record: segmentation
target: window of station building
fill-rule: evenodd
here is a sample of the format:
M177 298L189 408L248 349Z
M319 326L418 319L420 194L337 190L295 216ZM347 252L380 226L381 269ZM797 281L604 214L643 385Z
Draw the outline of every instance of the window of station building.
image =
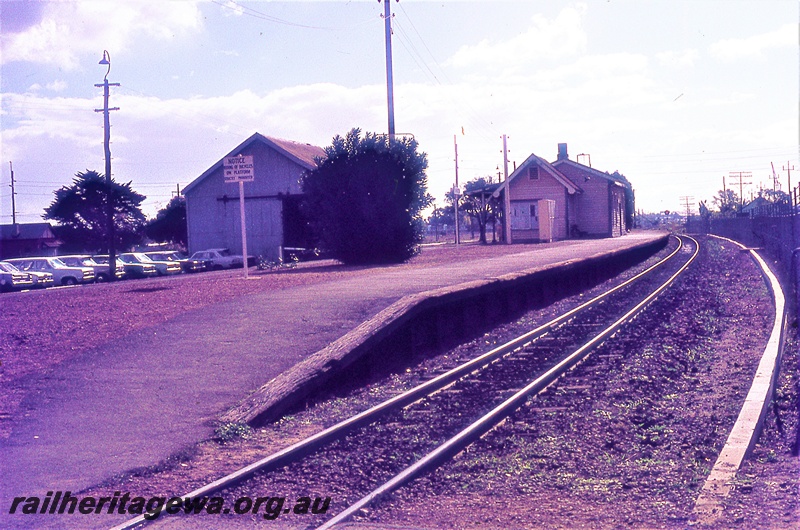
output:
M528 167L528 175L530 180L539 180L539 166L535 165Z

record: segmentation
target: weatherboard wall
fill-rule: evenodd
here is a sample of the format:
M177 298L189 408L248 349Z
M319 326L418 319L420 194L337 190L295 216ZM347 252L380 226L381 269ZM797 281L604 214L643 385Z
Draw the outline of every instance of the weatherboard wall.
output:
M252 255L262 255L275 259L278 254L278 247L283 244L282 205L284 196L299 194L300 188L299 179L306 169L293 160L262 142L251 142L234 155L250 155L254 157L254 181L244 183L245 213L248 244L248 253ZM223 166L220 161L200 179L192 184L186 191L188 240L189 251L193 252L209 248L228 248L235 253L242 253L239 199L239 185L235 183L225 183L223 176Z
M538 179L531 179L528 172L523 167L520 174L510 182L510 193L512 209L526 206L532 203L537 203L542 199L549 199L555 201L555 215L553 229L553 238L557 240L567 239L568 235L567 228L567 216L572 209L568 202L571 202L571 197L565 191L565 187L544 169L540 167L538 174ZM512 227L512 241L539 241L538 223L532 219L531 229L521 229Z

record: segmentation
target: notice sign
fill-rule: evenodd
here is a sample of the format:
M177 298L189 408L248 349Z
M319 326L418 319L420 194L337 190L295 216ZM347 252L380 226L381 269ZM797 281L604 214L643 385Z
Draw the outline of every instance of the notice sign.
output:
M235 156L224 158L224 179L226 183L245 182L250 182L254 181L254 171L253 156Z

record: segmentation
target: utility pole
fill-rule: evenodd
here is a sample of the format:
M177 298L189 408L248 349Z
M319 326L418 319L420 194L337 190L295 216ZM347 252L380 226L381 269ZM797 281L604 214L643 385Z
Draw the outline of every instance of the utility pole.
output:
M15 188L15 182L14 177L13 166L11 161L9 161L11 180L10 189L11 187L12 212L12 231L16 231L16 219L15 196L16 195Z
M393 78L391 34L392 36L391 19L390 0L378 0L384 2L385 41L386 57L386 65L388 117L388 131L390 143L394 141L395 133L394 106L393 99Z
M795 222L794 217L796 212L795 211L795 195L792 189L791 184L791 171L795 169L792 165L790 161L787 161L787 165L782 168L783 170L787 171L787 184L788 186L787 191L789 195L789 203L791 210L791 228L792 246L796 246L795 239L796 241Z
M752 178L752 172L739 172L729 172L729 176L732 178L737 178L739 182L740 193L739 195L740 201L740 205L743 206L744 199L743 194L743 184L751 185L751 181L744 182L744 179L748 179Z
M507 134L502 136L503 144L504 181L504 231L506 244L512 244L511 227L511 208L509 179L508 168Z
M454 206L455 232L455 243L457 247L460 243L459 213L458 204L460 195L460 191L458 177L458 158L457 139L457 135L454 135L455 161L455 184L453 188ZM386 0L388 4L390 0Z
M108 69L105 75L103 84L95 84L94 87L103 87L104 91L104 105L103 109L95 109L95 112L104 112L104 140L105 162L105 177L107 188L107 223L109 255L109 281L113 281L116 277L115 235L114 232L114 208L112 196L111 169L110 134L110 126L109 111L119 110L119 107L109 108L109 86L119 86L119 83L109 83L107 78L110 71L111 65L110 54L104 49L102 60L97 64L107 65Z
M684 209L687 220L688 222L688 219L691 214L691 204L694 200L694 196L682 196L681 199L684 205Z
M790 175L791 171L795 169L791 164L790 161L787 161L787 165L781 169L787 171L787 178L788 190L787 190L790 196L790 201L792 197L791 177Z

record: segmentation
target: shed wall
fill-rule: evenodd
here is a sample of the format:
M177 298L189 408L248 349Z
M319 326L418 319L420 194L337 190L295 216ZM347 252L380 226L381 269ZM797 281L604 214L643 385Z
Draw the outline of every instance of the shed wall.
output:
M558 165L558 170L582 188L584 192L575 198L576 215L574 224L580 234L597 237L606 237L611 236L611 215L609 205L609 188L611 183L606 179L595 175L591 175L567 164Z
M278 257L278 247L283 244L282 207L282 196L300 193L299 181L306 168L261 142L254 142L237 154L254 156L254 181L244 183L245 211L247 226L248 254L261 255L274 259ZM209 248L225 247L238 254L242 251L238 184L224 182L222 164L186 192L188 240L189 251L193 252Z

